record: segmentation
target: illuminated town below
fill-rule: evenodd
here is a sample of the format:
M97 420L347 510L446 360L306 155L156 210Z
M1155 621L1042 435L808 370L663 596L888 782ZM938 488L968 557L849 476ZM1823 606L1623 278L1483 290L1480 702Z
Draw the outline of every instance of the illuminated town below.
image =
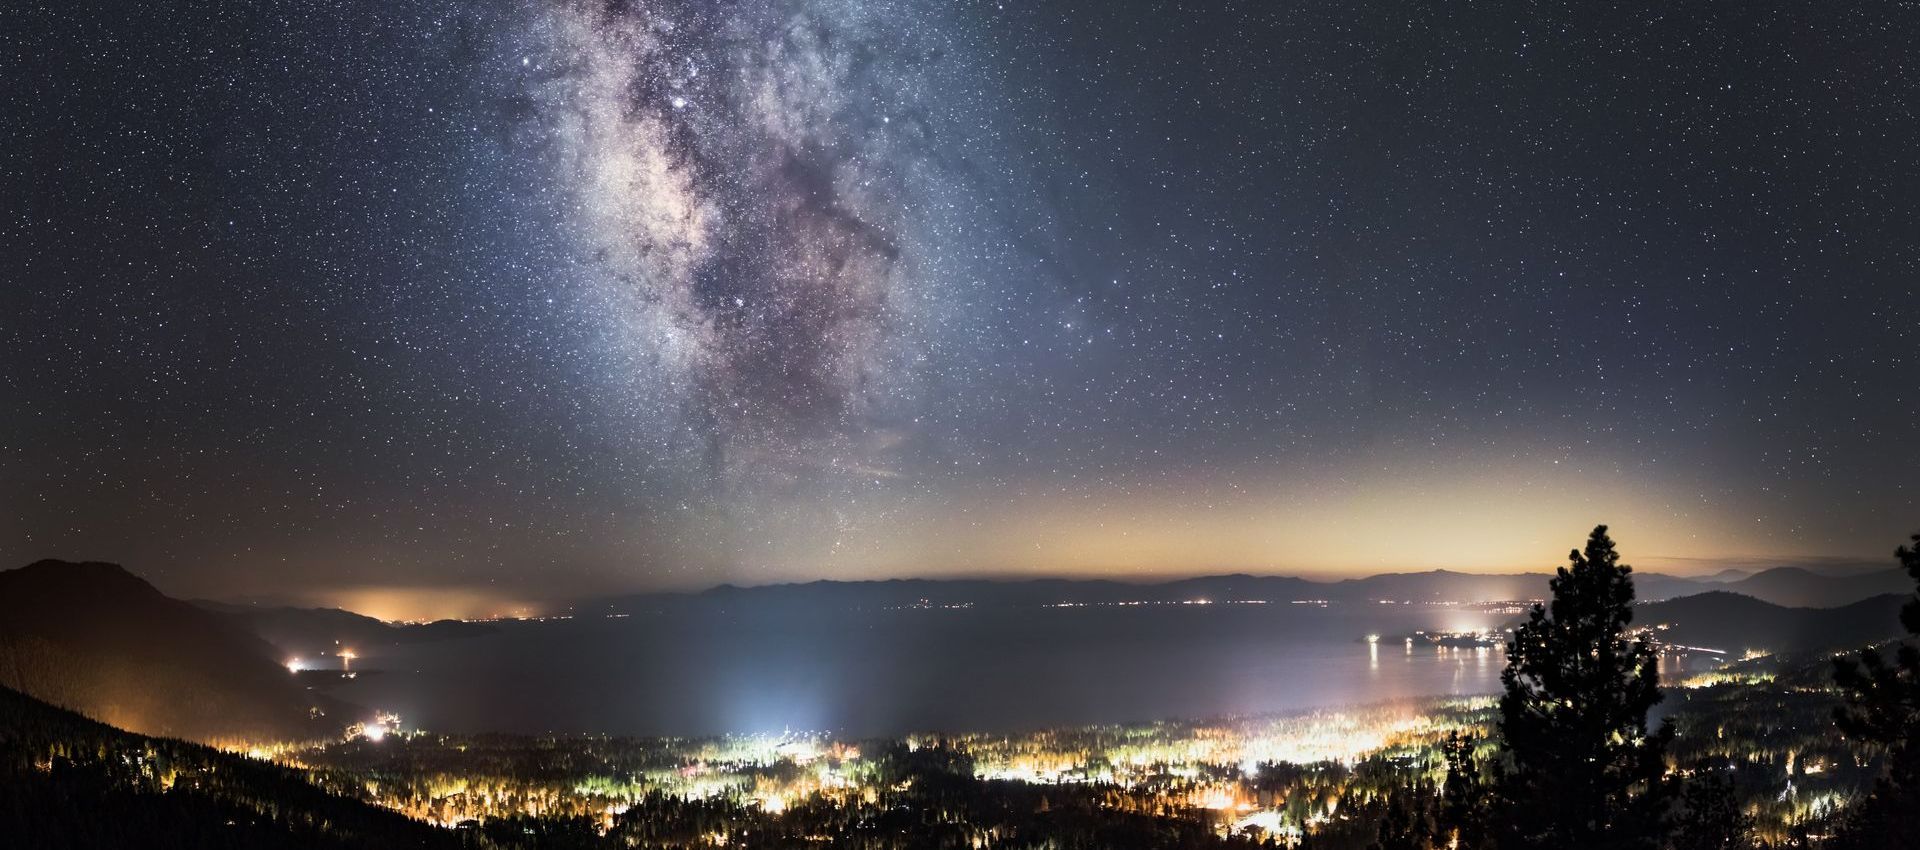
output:
M884 811L909 790L888 762L925 749L965 756L968 774L984 789L1028 787L1091 795L1095 807L1190 822L1221 838L1267 839L1290 847L1311 836L1366 833L1376 812L1396 791L1445 778L1441 747L1452 733L1485 734L1494 713L1491 696L1411 701L1286 715L1047 729L1018 734L915 735L893 740L848 740L823 732L798 731L695 739L441 734L409 727L395 714L380 712L350 727L346 740L323 743L230 743L225 748L298 769L329 792L356 797L448 829L470 829L509 818L588 826L598 835L617 833L641 813L658 822L661 808L700 804L718 826L679 845L660 836L634 846L719 846L779 824L802 832L824 811ZM1688 771L1707 763L1740 774L1758 791L1742 799L1761 839L1778 842L1840 810L1868 784L1876 766L1872 753L1854 751L1817 728L1836 697L1825 687L1782 686L1772 674L1717 670L1676 681L1669 700L1682 735L1672 760ZM1486 637L1472 633L1419 636L1442 647ZM1498 656L1497 648L1456 650Z

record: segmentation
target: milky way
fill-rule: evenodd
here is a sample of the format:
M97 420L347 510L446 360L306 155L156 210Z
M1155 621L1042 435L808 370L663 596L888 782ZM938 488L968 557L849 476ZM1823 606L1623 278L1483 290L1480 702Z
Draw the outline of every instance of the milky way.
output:
M923 100L930 64L946 61L919 19L877 3L753 1L740 3L563 4L536 10L526 57L527 141L543 146L570 211L568 219L599 319L616 324L639 404L653 409L651 423L696 434L710 469L733 488L802 481L821 471L857 476L890 475L888 426L915 415L915 364L931 353L926 328L942 282L928 272L930 206L952 203L944 192L956 177L933 148Z
M1597 522L1608 522L1649 570L1825 557L1879 559L1920 521L1920 323L1920 113L1919 18L1892 4L1836 12L1814 3L1618 7L1576 2L1418 4L1382 0L1180 3L1157 0L289 0L116 6L26 0L0 17L0 564L50 557L117 559L187 596L375 586L488 587L545 596L642 587L907 575L1540 568Z

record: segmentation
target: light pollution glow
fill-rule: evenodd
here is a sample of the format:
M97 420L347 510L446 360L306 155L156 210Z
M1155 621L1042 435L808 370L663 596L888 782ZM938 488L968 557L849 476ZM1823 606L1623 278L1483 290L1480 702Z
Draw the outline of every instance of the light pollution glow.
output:
M1726 498L1708 499L1690 482L1671 482L1542 462L1510 460L1504 464L1463 462L1448 469L1394 468L1358 474L1325 474L1294 482L1156 483L1115 491L1068 491L1041 485L971 499L968 507L939 506L894 516L887 533L845 538L831 555L814 562L773 556L755 571L769 580L806 580L826 575L842 578L887 578L905 575L1116 575L1151 578L1244 571L1341 579L1391 571L1431 569L1502 573L1551 569L1589 527L1603 521L1617 528L1629 560L1641 569L1711 572L1706 563L1836 554L1819 541L1802 539L1801 529L1768 523L1762 511ZM1862 540L1859 555L1877 555L1880 540Z
M1726 566L1846 554L1873 559L1884 540L1864 534L1860 552L1835 553L1804 528L1768 522L1762 506L1702 494L1697 482L1583 468L1578 465L1511 460L1384 468L1371 472L1324 471L1292 481L1158 481L1114 491L1067 492L1039 485L887 511L813 532L828 538L790 547L787 536L746 551L717 580L759 584L820 579L875 580L912 576L1067 577L1094 576L1149 580L1241 572L1334 580L1380 573L1434 569L1490 573L1550 571L1586 528L1603 521L1616 529L1628 561L1643 571L1702 575ZM483 588L359 585L307 594L310 603L337 606L386 620L477 619L532 616L555 612L583 593L560 597L530 584L508 580ZM649 576L646 586L622 585L604 575L594 592L611 593L654 589L699 590L716 583L712 573Z

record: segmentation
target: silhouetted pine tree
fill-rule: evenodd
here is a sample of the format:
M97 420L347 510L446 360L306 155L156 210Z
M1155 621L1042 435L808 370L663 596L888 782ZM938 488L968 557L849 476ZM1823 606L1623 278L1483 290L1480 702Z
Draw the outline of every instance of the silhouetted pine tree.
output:
M1634 593L1630 566L1620 563L1605 525L1595 527L1583 551L1575 550L1551 582L1552 599L1548 608L1537 605L1509 641L1500 722L1507 763L1500 777L1497 838L1503 850L1655 847L1664 839L1666 799L1664 751L1673 731L1667 725L1651 735L1645 727L1648 710L1661 700L1653 648L1628 639Z
M1856 658L1836 658L1835 678L1847 701L1836 713L1836 720L1844 735L1888 748L1888 769L1866 801L1851 815L1837 845L1843 848L1884 848L1888 850L1920 850L1920 651L1911 640L1900 645L1891 664L1875 648L1862 649ZM1917 548L1898 547L1895 554L1906 571L1920 583L1920 533L1911 537ZM1909 599L1901 612L1902 625L1911 633L1920 637L1920 594Z

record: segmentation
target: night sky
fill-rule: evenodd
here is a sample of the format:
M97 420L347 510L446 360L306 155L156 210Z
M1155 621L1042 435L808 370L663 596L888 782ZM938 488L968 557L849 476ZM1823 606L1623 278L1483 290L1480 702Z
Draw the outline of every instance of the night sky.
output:
M1596 522L1607 522L1635 565L1678 572L1821 558L1880 559L1920 523L1920 143L1920 10L1908 4L1743 3L1699 4L864 0L27 2L0 13L0 564L50 557L114 559L179 595L540 600L614 590L922 575L1169 575L1242 570L1316 575L1434 568L1548 568Z

